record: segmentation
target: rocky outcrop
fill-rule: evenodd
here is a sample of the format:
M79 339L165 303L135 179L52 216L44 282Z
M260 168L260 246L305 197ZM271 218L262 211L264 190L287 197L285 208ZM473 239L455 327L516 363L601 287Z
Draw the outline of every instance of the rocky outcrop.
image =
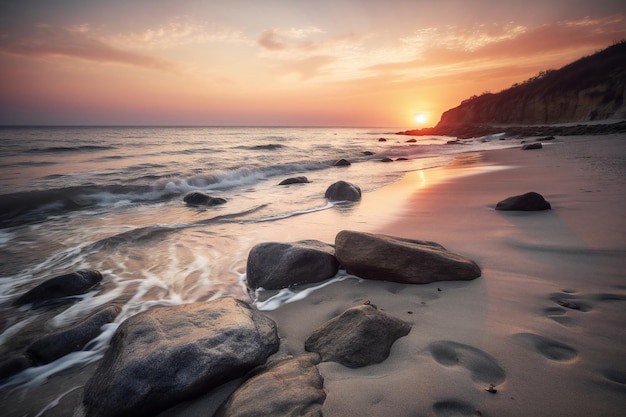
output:
M86 417L147 416L153 415L179 402L209 391L225 382L242 376L253 368L266 362L268 356L277 351L279 343L275 322L242 302L233 298L225 298L214 301L168 307L154 308L131 317L121 324L113 336L110 346L95 373L85 386L83 404Z
M183 200L186 204L196 206L211 206L220 205L226 203L225 199L218 197L213 197L205 193L198 191L194 191L189 193L184 196Z
M299 177L294 177L288 178L280 182L278 185L286 185L304 183L309 183L308 177L304 176L297 176Z
M251 249L247 262L247 281L250 288L278 289L285 288L300 284L319 282L331 278L337 273L339 265L334 255L334 247L323 242L315 240L305 240L291 243L284 243L268 242L258 244Z
M307 354L298 357L281 361L270 365L261 372L251 378L238 388L217 414L216 417L268 416L277 417L288 417L297 416L322 417L321 407L327 397L323 389L323 380L316 366L320 362L319 354Z
M90 290L103 279L102 275L99 271L91 270L81 270L62 275L47 280L33 288L14 301L13 305L22 305L32 303L36 306L45 303L60 299L60 298L83 294Z
M340 263L351 273L365 279L382 280L414 284L424 284L436 281L463 280L470 280L481 276L481 270L475 262L460 255L450 252L437 243L405 239L395 237L350 231L342 231L336 235L335 244L336 256Z
M319 353L323 361L331 361L340 363L345 366L352 368L356 368L382 362L388 357L392 345L399 338L408 334L411 328L410 324L387 314L379 310L371 304L367 304L350 308L338 316L325 323L310 336L306 339L305 346L306 351Z
M344 181L339 181L334 183L328 187L325 193L325 198L332 202L349 201L359 201L361 198L361 189L357 185Z
M551 209L551 206L540 193L532 192L528 193L509 197L497 203L495 210L512 211L539 211Z

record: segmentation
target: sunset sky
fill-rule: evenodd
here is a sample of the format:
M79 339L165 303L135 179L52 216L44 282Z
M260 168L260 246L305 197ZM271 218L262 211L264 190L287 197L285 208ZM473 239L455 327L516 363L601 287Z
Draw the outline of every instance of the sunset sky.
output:
M497 92L547 69L555 69L626 38L626 7L623 0L318 0L314 1L278 0L144 0L19 0L0 3L0 124L161 125L381 126L390 127L417 127L416 115L422 114L424 127L436 124L442 112L459 104L464 98L487 91Z

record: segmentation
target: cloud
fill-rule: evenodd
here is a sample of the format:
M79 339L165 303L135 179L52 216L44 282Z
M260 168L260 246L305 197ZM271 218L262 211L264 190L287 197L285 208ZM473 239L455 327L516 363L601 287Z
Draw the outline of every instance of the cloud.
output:
M271 30L266 30L261 34L259 38L258 43L262 48L272 51L280 51L285 50L289 48L288 44L279 40L277 35L275 31L270 29Z
M113 63L171 72L177 72L182 68L174 62L147 55L128 51L111 46L91 34L88 26L57 27L45 24L41 24L36 26L32 32L22 36L4 34L0 39L0 52L35 58L57 57L61 56L101 63Z

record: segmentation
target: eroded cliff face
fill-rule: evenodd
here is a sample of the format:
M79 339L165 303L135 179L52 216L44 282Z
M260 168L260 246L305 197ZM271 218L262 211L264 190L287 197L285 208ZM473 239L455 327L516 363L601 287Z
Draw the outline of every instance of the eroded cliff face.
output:
M496 94L486 94L466 100L457 107L443 113L438 127L457 125L482 124L522 125L537 124L552 124L626 118L626 42L622 42L590 56L583 58L559 70L546 72L532 79Z

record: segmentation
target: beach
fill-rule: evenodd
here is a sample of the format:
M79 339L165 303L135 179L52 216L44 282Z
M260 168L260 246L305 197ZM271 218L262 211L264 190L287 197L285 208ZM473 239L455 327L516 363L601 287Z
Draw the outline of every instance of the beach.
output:
M450 166L410 174L393 188L410 196L392 222L374 227L376 233L435 241L480 263L483 276L471 282L444 282L418 286L382 282L347 280L324 287L303 300L284 305L268 314L278 322L283 340L282 350L294 355L302 353L304 339L322 323L347 308L368 300L389 314L412 323L412 331L393 345L389 358L380 364L352 370L332 362L319 365L327 395L323 408L324 416L358 415L363 416L479 416L619 416L626 407L626 320L624 309L626 298L626 221L623 209L625 194L624 136L563 137L557 143L535 151L505 150L462 155ZM498 200L530 191L540 192L552 205L552 210L537 212L501 212L493 210ZM493 383L497 393L485 391ZM452 352L453 360L446 360L446 353Z
M479 263L483 276L471 281L410 285L348 277L312 291L308 296L263 312L277 322L281 343L277 357L304 354L304 340L320 325L350 307L368 302L412 325L410 333L394 342L389 357L381 363L353 369L328 361L318 366L327 396L322 409L324 416L617 416L626 408L626 281L626 218L623 207L626 196L626 136L622 135L559 137L538 150L522 151L518 148L458 154L448 166L408 172L402 180L363 195L362 202L258 224L246 240L248 247L258 242L316 239L332 243L337 232L347 229L432 241ZM9 415L68 416L80 402L84 381L93 373L96 363L53 376L46 384L29 388L6 389L0 398ZM160 416L210 415L235 387L237 381L211 393L163 412ZM503 212L494 210L497 201L531 191L539 192L552 204L552 210L536 212Z

